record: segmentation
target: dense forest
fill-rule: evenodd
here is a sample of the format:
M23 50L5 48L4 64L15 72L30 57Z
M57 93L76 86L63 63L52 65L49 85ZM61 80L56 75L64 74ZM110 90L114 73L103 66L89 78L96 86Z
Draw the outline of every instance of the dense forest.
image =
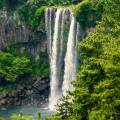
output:
M61 97L58 104L57 104L55 113L49 117L46 116L45 120L120 120L120 6L120 0L0 0L0 12L6 11L7 16L11 18L14 25L18 27L22 24L22 20L33 32L40 31L45 32L45 18L44 20L45 12L45 8L53 7L58 8L62 8L69 7L72 11L77 21L79 22L83 36L78 42L77 48L78 50L78 70L76 74L76 79L70 83L74 86L74 90L67 91L67 95ZM16 86L16 84L23 84L27 81L33 83L38 76L43 77L48 77L50 73L49 60L47 53L47 51L39 52L39 59L36 60L34 55L30 54L27 50L20 51L19 42L18 44L8 45L7 47L3 47L0 52L0 93L5 92L15 88L10 86ZM18 119L17 115L11 117L11 119L16 120L32 120L32 117L24 117L21 112ZM37 118L40 119L40 113L38 113ZM0 18L2 21L3 17L1 13ZM4 120L4 118L0 117L0 120ZM14 16L20 16L18 21L18 17Z

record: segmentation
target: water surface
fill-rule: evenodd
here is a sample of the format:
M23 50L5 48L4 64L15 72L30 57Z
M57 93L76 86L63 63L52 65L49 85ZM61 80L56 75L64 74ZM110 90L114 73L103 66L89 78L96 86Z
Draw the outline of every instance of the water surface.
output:
M36 117L38 112L41 112L41 120L44 120L46 116L48 116L52 115L52 112L50 111L46 108L32 107L30 107L26 106L28 107L24 106L13 106L15 107L4 108L0 108L0 116L2 116L6 118L6 120L8 120L8 117L9 119L11 115L15 114L19 114L21 112L25 114L23 115L30 115L34 116L35 119Z

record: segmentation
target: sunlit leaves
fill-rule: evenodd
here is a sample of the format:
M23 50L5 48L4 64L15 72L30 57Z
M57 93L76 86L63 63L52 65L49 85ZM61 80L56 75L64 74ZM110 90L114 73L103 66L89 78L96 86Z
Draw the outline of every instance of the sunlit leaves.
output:
M103 2L105 1L99 1L103 6L104 4L104 9L105 11L103 15L102 21L98 23L95 30L86 37L83 41L79 43L78 47L79 47L80 64L80 68L78 73L77 74L77 80L73 82L73 84L75 88L74 92L69 93L73 98L73 106L72 104L73 113L71 113L72 119L70 117L70 120L74 119L75 120L110 120L119 119L120 105L120 61L120 33L119 35L120 27L119 20L117 19L120 19L119 12L120 8L118 8L118 1L112 1L114 0L107 1ZM112 10L111 8L115 7L116 5L116 8Z
M33 72L32 71L32 66L30 64L30 59L25 57L16 57L9 53L0 52L0 77L6 80L10 81L14 81L19 77L22 75L29 73Z

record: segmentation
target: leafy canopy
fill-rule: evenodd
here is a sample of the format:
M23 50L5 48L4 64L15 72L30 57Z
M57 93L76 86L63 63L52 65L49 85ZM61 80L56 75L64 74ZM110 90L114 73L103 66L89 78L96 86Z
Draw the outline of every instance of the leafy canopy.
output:
M26 57L16 57L13 55L9 53L1 52L0 53L0 78L2 78L9 81L14 81L19 77L25 74L33 72L32 71L32 66L30 64L30 59Z
M64 104L61 104L60 105L58 111L58 115L56 116L61 116L61 113L63 118L67 118L67 120L116 120L120 119L120 82L120 33L120 14L119 16L120 10L120 6L119 8L120 1L118 0L101 0L97 1L103 6L104 11L102 15L102 20L98 23L96 27L83 41L79 42L78 49L79 47L79 53L80 65L79 63L80 68L77 74L77 80L72 83L74 85L75 89L74 91L69 91L69 94L70 98L66 103L69 101L71 102L69 103L71 107L66 106L66 111L68 110L67 114L63 114L62 115L63 111L60 110L61 107L65 107L64 105L65 100L60 101ZM71 108L71 111L69 111L69 108ZM90 2L91 0L87 1ZM93 3L91 4L94 4L94 0Z

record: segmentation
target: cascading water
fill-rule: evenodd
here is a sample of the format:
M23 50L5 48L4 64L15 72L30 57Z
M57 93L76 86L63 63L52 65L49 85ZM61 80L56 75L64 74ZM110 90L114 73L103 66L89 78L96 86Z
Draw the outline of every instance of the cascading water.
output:
M52 46L52 8L46 8L45 15L45 19L46 27L45 25L46 29L47 36L48 42L48 50L49 58L51 58Z
M58 67L59 73L59 77L58 75L59 79L59 90L61 94L62 91L61 87L62 81L63 77L62 79L63 74L63 70L62 69L64 58L63 59L64 45L64 32L65 18L66 12L65 8L62 12L62 17L61 28L60 37L60 41L59 54L59 59L58 60L59 64L58 62L59 68Z
M59 70L58 72L59 68L59 61L58 63L59 59L59 51L60 39L59 41L60 37L60 33L59 35L61 29L60 28L61 24L62 10L63 9L58 9L56 13L55 24L53 38L52 50L51 63L51 83L50 81L51 90L49 102L49 108L52 110L54 110L54 107L57 102L57 101L59 97L59 88L58 90L59 82Z
M76 79L75 74L76 73L77 53L76 45L79 37L79 25L76 21L72 14L72 12L68 9L67 8L65 9L60 8L55 11L57 12L52 12L56 9L52 8L47 8L45 12L45 16L46 30L48 42L48 51L50 58L50 68L51 72L50 81L50 89L49 106L50 110L55 110L55 105L56 105L59 98L62 94L65 95L67 90L73 89L72 84L71 86L71 81ZM70 23L71 21L70 28L68 38L68 39L66 42L64 35L66 24L66 23ZM52 19L52 14L55 14L55 23L53 27L54 19L53 17ZM64 52L66 52L66 56L64 58ZM52 29L54 26L54 32ZM65 44L67 41L67 45ZM68 18L69 16L69 19L65 19ZM61 85L62 82L62 87ZM53 31L53 35L52 33ZM64 76L63 74L64 72Z
M75 72L74 72L76 75L77 69L78 57L78 56L77 52L78 54L77 49L77 44L80 37L80 26L78 22L77 23L76 35L76 39L75 43L76 41L75 46L75 59L74 57L75 63L74 61L75 65L75 69L74 67Z
M73 86L71 85L71 81L76 79L75 74L75 67L76 63L74 62L76 62L75 58L76 58L75 48L76 40L76 21L74 17L72 15L72 18L70 28L68 39L67 45L67 49L65 59L65 64L64 79L62 88L63 92L63 95L66 95L66 91L69 90L73 89Z

